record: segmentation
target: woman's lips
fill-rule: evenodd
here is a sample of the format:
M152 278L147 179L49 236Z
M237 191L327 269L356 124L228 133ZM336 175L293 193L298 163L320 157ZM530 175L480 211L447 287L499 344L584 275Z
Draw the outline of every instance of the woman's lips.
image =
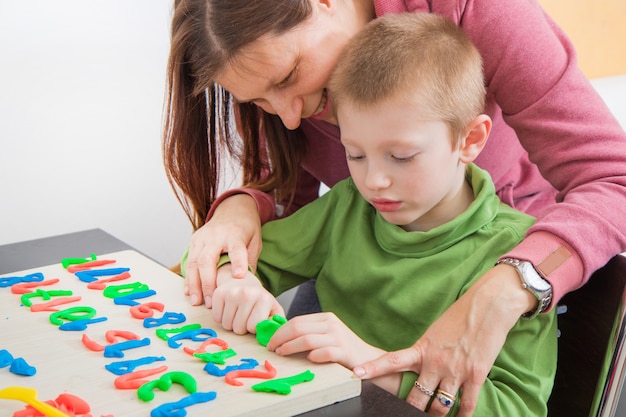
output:
M374 199L370 201L374 208L380 212L392 212L397 210L401 206L401 202L383 199Z
M325 119L329 113L330 111L330 100L328 100L328 96L327 91L328 90L324 89L322 94L322 98L318 107L316 111L311 117L315 118L316 119Z

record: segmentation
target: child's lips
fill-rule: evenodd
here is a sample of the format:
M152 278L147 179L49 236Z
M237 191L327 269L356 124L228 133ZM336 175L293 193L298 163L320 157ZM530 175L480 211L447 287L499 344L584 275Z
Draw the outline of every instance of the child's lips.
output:
M374 208L380 212L392 212L397 210L400 206L402 202L392 200L382 199L371 199L371 203L374 207Z

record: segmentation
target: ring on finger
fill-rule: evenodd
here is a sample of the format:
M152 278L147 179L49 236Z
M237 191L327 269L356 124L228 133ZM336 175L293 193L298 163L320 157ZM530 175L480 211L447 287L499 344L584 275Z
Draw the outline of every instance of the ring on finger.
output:
M428 389L422 385L416 380L414 385L419 391L429 396L429 397L433 397L435 394L433 391Z
M436 392L437 398L442 405L449 408L456 402L456 396L448 392L441 389L437 389Z

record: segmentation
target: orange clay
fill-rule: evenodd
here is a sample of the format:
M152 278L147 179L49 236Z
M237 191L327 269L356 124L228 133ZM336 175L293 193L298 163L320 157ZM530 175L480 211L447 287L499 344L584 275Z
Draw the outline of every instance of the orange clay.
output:
M114 260L94 260L78 264L74 264L67 267L67 271L73 273L80 271L91 269L93 267L101 266L117 262Z
M86 333L83 333L82 338L82 343L88 348L93 351L98 351L96 352L104 351L104 346L101 345L95 341L89 338Z
M52 285L61 281L57 278L52 279L38 282L27 282L16 284L11 287L11 292L14 294L24 294L32 292L31 288L36 288L42 286Z
M117 338L120 337L124 338L127 340L137 340L141 338L133 332L129 331L117 330L110 330L106 332L105 337L108 342L112 344L117 342Z
M76 414L80 415L88 413L90 410L90 406L86 401L79 397L75 395L68 393L62 393L54 401L59 408L63 407L69 411Z
M224 340L220 338L211 338L204 341L200 347L196 349L193 349L188 347L184 347L183 350L188 354L192 356L197 353L206 353L206 348L210 345L216 345L220 347L224 350L228 349L228 343Z
M139 336L134 333L129 331L115 330L108 330L105 335L106 340L111 344L117 343L117 338L122 337L128 340L138 340ZM104 351L105 347L97 342L89 338L86 334L82 334L82 343L88 348L93 351L98 351L96 352Z
M31 312L54 311L60 311L54 307L61 305L72 303L81 300L82 296L73 296L71 297L63 297L52 300L48 302L36 304L31 305L30 310Z
M244 384L236 379L239 378L249 378L270 379L275 377L277 373L276 369L266 360L264 364L266 371L252 370L235 370L230 372L225 375L225 382L231 385L236 386L240 386Z
M96 281L89 283L87 286L88 289L99 290L104 290L106 287L106 283L124 280L130 278L131 274L127 271L122 273L106 279L100 279Z
M138 389L142 385L150 381L146 379L140 379L160 373L165 372L168 368L167 364L159 367L150 369L136 371L122 375L118 377L114 380L114 384L117 389Z
M154 310L158 310L159 312L163 312L165 307L164 304L157 302L149 302L145 303L131 307L130 310L130 314L135 318L140 319L151 318L154 314Z

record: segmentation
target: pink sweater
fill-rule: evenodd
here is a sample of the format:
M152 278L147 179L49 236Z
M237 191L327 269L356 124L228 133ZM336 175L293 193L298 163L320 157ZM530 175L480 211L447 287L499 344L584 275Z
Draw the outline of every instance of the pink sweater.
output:
M567 247L573 256L548 275L557 301L565 294L582 286L593 272L604 265L613 256L626 250L626 134L577 66L575 52L571 43L535 1L509 2L493 0L374 0L377 15L404 12L432 12L449 17L468 33L483 57L487 91L486 112L493 118L493 127L488 143L475 163L491 174L501 199L506 203L539 218L522 243L506 255L528 260L537 265L561 245ZM320 181L330 186L349 175L338 128L324 122L307 119L300 126L309 140L309 150L303 163L296 203L298 207L317 198ZM222 195L213 208L226 197L235 193L245 192L255 197L263 222L275 217L275 202L271 196L252 190L237 189Z

